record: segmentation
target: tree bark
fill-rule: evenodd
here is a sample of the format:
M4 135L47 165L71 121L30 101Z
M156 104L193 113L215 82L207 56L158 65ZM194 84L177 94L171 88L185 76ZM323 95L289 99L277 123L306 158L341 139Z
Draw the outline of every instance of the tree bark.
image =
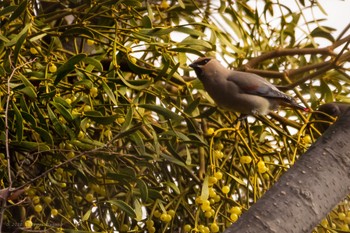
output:
M287 233L308 233L344 198L350 193L350 109L347 109L337 121L325 131L325 132L310 148L276 183L272 188L265 193L261 199L260 199L232 225L224 233L264 233L268 232Z

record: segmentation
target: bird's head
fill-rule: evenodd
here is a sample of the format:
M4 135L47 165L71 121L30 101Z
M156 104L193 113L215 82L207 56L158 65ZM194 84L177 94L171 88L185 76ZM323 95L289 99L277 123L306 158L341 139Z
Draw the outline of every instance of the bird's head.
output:
M197 77L201 79L203 76L203 72L205 71L205 67L212 59L213 58L206 57L202 57L198 59L191 64L189 66L194 69L195 73L196 73Z

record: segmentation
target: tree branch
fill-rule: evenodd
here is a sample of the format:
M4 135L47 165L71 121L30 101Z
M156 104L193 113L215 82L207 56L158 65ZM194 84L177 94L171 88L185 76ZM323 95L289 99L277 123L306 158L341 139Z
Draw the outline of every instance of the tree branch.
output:
M271 189L266 192L261 199L260 199L231 226L224 233L233 233L238 232L243 233L268 232L291 233L310 232L349 192L348 185L343 185L350 183L350 175L348 169L350 166L350 120L350 109L348 109L317 141L295 164L295 165L284 174Z

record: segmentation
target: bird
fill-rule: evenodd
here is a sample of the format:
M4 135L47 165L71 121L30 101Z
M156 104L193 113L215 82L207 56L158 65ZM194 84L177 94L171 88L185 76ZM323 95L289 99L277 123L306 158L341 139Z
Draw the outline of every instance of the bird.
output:
M193 68L198 78L203 84L204 88L219 107L231 111L240 113L244 115L266 115L275 110L281 105L286 106L305 111L309 111L309 109L298 104L296 102L292 97L282 92L275 86L260 76L256 74L232 70L225 68L217 59L209 57L200 57L191 64L189 66Z

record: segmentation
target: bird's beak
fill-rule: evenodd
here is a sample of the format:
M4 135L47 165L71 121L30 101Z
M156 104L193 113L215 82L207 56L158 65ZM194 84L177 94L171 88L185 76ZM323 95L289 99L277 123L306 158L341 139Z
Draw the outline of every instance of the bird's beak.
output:
M193 69L198 67L198 65L193 63L189 65L192 69L193 67Z

